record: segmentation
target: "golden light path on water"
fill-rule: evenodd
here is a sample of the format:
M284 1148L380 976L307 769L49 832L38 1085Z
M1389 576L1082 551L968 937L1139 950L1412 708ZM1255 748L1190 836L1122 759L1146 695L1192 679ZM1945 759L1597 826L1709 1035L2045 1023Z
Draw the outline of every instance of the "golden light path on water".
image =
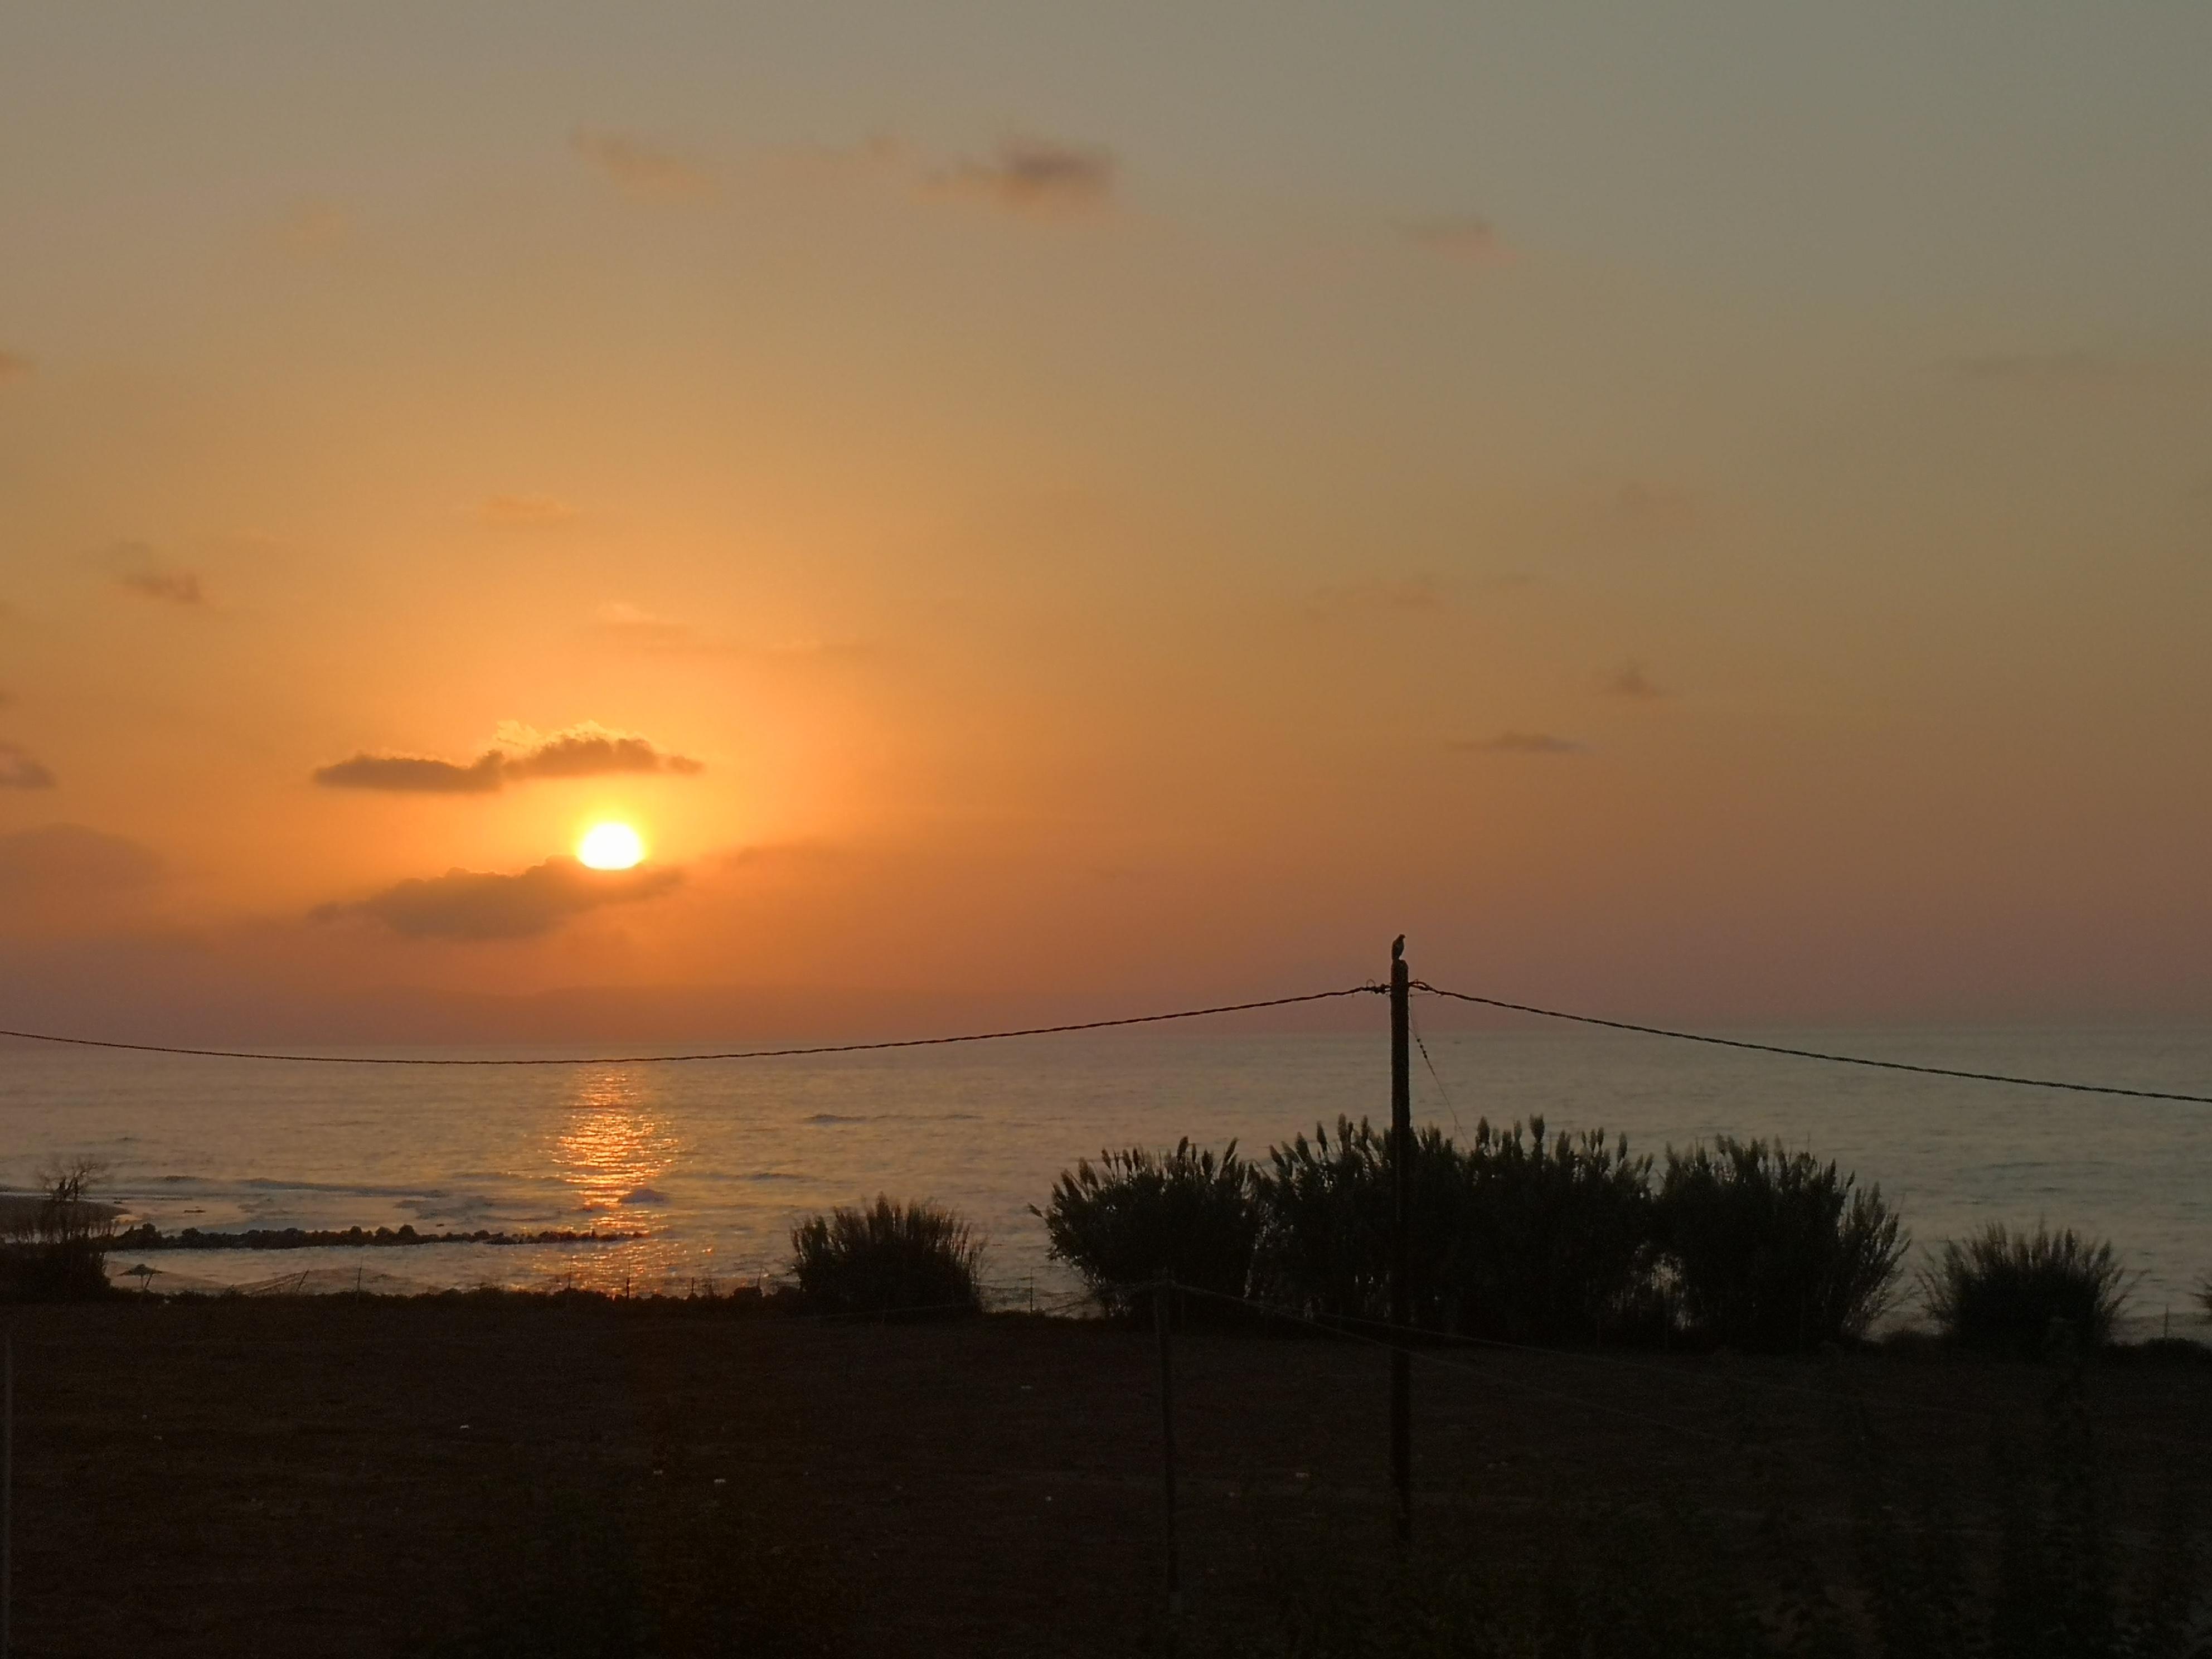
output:
M662 1204L666 1197L651 1184L665 1176L683 1152L680 1139L642 1107L643 1089L634 1074L611 1072L580 1079L576 1095L556 1139L554 1163L586 1211L609 1211Z

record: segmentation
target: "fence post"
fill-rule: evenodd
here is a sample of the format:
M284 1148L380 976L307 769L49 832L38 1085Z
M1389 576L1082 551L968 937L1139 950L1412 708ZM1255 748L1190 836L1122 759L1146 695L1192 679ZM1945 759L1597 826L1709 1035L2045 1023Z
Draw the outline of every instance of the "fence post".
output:
M0 1388L0 1659L7 1659L12 1650L12 1497L14 1372L13 1356L13 1327L11 1323L0 1342L5 1355L0 1358L0 1370L4 1370L4 1382Z
M1405 1341L1411 1316L1409 1275L1412 1164L1413 1143L1410 1114L1409 977L1401 934L1393 945L1390 991L1393 1206L1390 1266L1390 1312L1393 1342L1391 1359L1390 1446L1395 1540L1401 1547L1410 1542L1412 1527L1410 1354Z
M1153 1298L1159 1363L1164 1486L1164 1533L1168 1609L1171 1616L1182 1612L1176 1516L1176 1458L1174 1425L1170 1298L1174 1285L1170 1279L1154 1285Z

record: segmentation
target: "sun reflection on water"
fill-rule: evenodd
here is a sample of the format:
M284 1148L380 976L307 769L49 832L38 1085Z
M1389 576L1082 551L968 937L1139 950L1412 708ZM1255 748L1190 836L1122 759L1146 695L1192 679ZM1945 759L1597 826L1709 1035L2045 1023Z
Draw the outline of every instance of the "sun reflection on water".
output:
M647 1092L634 1076L617 1072L583 1077L556 1145L555 1160L562 1176L577 1192L584 1209L598 1210L660 1201L664 1197L653 1185L672 1167L682 1146L676 1136L647 1110Z

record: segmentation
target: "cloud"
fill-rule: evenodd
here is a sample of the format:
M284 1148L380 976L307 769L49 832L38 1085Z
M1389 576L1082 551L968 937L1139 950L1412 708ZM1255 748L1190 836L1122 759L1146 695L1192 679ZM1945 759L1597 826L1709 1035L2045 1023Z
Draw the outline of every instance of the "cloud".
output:
M1431 218L1407 222L1402 228L1404 235L1415 245L1431 252L1462 262L1478 264L1497 264L1510 261L1513 253L1488 220L1469 216Z
M682 156L626 133L581 126L571 133L571 145L583 159L629 195L643 198L669 200L696 198L712 193L714 180L705 170Z
M1650 680L1638 663L1632 661L1607 678L1603 689L1607 695L1635 700L1651 700L1663 698L1670 694Z
M664 773L690 776L704 770L702 762L660 750L646 738L586 722L547 735L512 721L501 725L494 747L465 763L435 757L365 752L314 769L310 779L319 787L395 793L473 794L496 793L510 780L560 779L623 774Z
M0 895L27 894L49 898L64 894L76 897L141 889L158 882L164 871L160 857L136 842L78 825L58 823L0 836Z
M1614 519L1643 533L1673 534L1695 530L1705 517L1696 498L1688 492L1671 486L1632 480L1620 485L1613 493L1608 506Z
M311 781L325 787L362 789L394 793L479 793L496 792L503 783L505 757L495 750L465 765L432 757L359 753L349 759L315 769Z
M1507 731L1490 739L1458 741L1449 745L1457 750L1528 756L1561 756L1587 752L1585 744L1550 734Z
M1109 201L1116 187L1117 162L1111 151L1101 147L1071 143L1030 137L1016 137L1001 142L988 160L964 159L936 176L935 185L945 192L978 198L1014 213L1037 215L1081 212L1103 206Z
M682 872L675 868L643 866L627 871L594 871L570 859L557 857L513 875L453 870L440 877L405 880L365 900L318 907L313 919L328 921L356 915L382 923L405 939L481 942L520 939L541 936L577 915L606 906L646 900L668 892L681 883Z
M126 541L112 544L98 556L118 586L138 596L161 602L195 607L206 604L207 595L198 573L170 564L153 548L143 542Z
M0 384L30 377L34 371L34 365L29 358L0 349Z
M1443 610L1449 602L1442 585L1434 575L1420 574L1401 579L1374 579L1319 588L1310 596L1304 607L1308 615L1317 619L1370 611L1419 611Z
M304 258L315 258L335 252L352 239L355 228L352 216L342 206L325 201L308 201L295 204L279 219L275 228L275 240L285 252Z
M580 516L580 509L562 499L548 495L496 495L484 500L471 509L469 516L479 524L499 528L527 528L545 527L570 521Z
M20 746L6 741L0 741L0 788L38 789L53 787L58 781L53 773Z

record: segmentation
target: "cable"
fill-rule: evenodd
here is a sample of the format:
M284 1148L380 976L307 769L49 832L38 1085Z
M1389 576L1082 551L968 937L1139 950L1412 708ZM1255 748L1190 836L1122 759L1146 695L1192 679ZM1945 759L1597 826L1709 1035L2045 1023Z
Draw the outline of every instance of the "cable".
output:
M441 1066L540 1066L669 1064L811 1056L920 1048L1087 1031L1247 1012L1382 992L1386 988L1372 984L1241 1003L1052 1025L920 1038L688 1054L638 1054L587 1057L422 1057L305 1054L224 1050L58 1036L53 1034L0 1029L0 1037L76 1047L200 1058L334 1065Z
M1952 1068L1835 1054L1684 1031L1535 1006L1445 989L1416 980L1411 988L1433 995L1497 1009L1644 1035L1814 1060L1972 1080L2144 1099L2212 1104L2212 1096L2154 1091Z
M1413 1039L1453 1122L1455 1133L1464 1139L1464 1131L1448 1092L1427 1049L1417 1018L1413 1017L1409 1005L1408 1023Z

